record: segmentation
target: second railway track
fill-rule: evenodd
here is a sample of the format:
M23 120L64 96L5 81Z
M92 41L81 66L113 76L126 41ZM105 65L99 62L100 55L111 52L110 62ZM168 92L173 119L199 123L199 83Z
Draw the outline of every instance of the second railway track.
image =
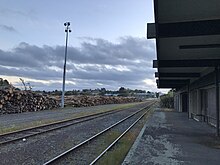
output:
M151 104L143 108L142 108L135 112L129 115L117 122L97 133L91 137L76 145L60 154L44 163L44 165L57 164L91 164L91 165L95 163L112 147L137 123L143 116L149 112L148 109L155 103L151 103ZM102 141L102 136L105 136L105 134L109 134L109 132L114 131L115 128L118 132L120 132L118 136L109 144L107 146L103 144L101 151L100 149L100 143L99 146L95 145L101 141ZM95 149L95 154L94 152Z
M122 108L124 109L115 110L111 110L104 112L87 115L80 117L60 121L52 123L34 127L20 130L7 133L3 134L0 134L0 145L3 145L15 142L21 140L25 140L28 138L38 135L46 133L60 129L76 124L90 120L96 119L96 118L115 113L122 112L122 111L128 109L126 108Z

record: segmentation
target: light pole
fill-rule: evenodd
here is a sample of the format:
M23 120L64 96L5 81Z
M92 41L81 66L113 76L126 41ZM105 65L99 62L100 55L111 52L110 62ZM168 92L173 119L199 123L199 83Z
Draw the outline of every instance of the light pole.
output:
M70 22L65 22L64 25L66 28L65 27L66 36L66 40L65 55L64 65L63 74L63 80L62 93L61 104L61 108L64 108L64 102L65 88L65 81L66 71L66 67L67 53L67 49L68 37L68 33L72 31L70 29L69 25L70 27Z

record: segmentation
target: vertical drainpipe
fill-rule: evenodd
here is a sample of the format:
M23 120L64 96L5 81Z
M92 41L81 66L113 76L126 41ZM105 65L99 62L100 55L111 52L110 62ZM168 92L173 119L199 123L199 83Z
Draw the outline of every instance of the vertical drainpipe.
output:
M216 136L219 136L219 66L216 66L215 69L215 77L216 83L215 81L216 87Z

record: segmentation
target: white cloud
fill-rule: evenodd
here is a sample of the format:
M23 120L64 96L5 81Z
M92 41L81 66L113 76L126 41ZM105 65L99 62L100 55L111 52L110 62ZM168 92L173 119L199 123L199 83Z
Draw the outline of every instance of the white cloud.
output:
M146 85L150 86L153 85L151 86L155 85L155 80L151 79L144 79L143 81Z

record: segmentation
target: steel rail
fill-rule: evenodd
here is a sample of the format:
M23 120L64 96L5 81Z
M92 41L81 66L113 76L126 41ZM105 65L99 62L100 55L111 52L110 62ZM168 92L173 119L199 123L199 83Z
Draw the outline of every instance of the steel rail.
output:
M132 127L133 129L133 126L145 116L148 112L147 110L146 112L142 114L139 118L128 127L122 134L109 145L102 153L93 160L90 164L91 165L95 164L103 155L104 157L104 154L118 142Z
M80 117L75 118L71 119L65 120L60 121L48 124L40 125L42 126L33 127L25 129L19 130L20 131L15 131L3 134L0 135L0 138L5 139L9 138L9 140L0 140L0 145L2 145L17 141L22 139L27 138L41 134L56 130L62 128L63 128L76 124L87 121L95 119L99 117L116 113L121 112L125 110L127 110L127 108L121 108L117 110L110 110L105 112L97 113ZM60 124L64 124L66 125L63 125L51 128L46 130L42 130L38 131L37 129L44 129L47 127L58 125ZM17 134L23 134L21 133L26 133L26 135L18 137L12 138L6 136L14 136ZM65 124L65 123L69 123L67 122L72 122L74 123ZM30 131L34 132L35 133L30 133ZM80 121L77 121L78 120Z
M136 114L144 110L144 109L148 109L154 104L156 103L155 102L151 103L152 104L145 106L147 107L142 108L128 116L115 123L107 128L103 130L89 138L80 143L73 147L60 154L48 161L43 164L44 165L49 165L55 163L55 162L60 160L60 159L68 154L73 151L81 147L85 144L93 140L97 137L101 135L114 127L118 125L124 121L130 118Z

